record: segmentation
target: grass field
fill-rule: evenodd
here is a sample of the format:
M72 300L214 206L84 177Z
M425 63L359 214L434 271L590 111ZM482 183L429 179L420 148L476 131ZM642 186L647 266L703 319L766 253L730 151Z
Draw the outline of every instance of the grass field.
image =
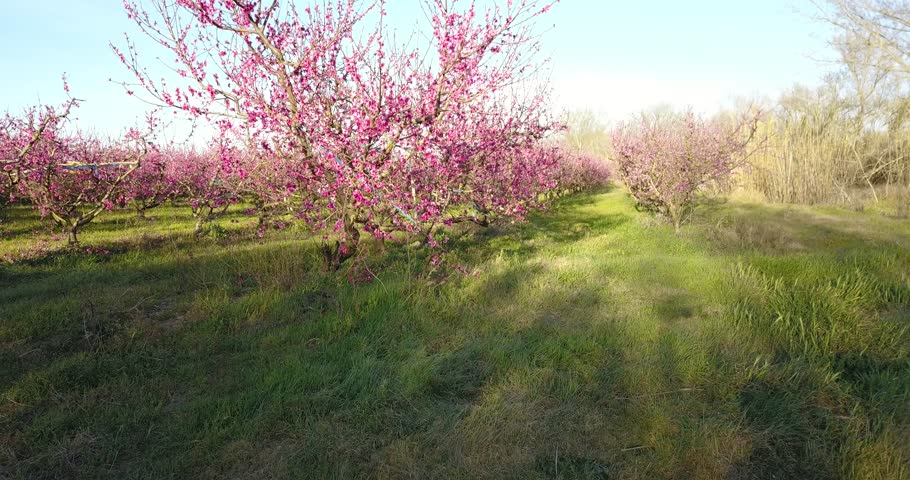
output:
M111 253L39 253L0 268L0 478L515 478L756 478L910 478L910 221L832 209L721 202L702 207L681 234L635 209L622 191L570 197L528 223L466 234L450 246L466 271L417 277L426 268L418 253L402 245L365 261L376 278L359 282L320 270L314 243L292 229L258 241L240 216L224 219L213 237L194 242L187 212L173 208L150 212L151 223L114 215L87 229L81 240ZM15 259L45 234L22 235L38 227L27 209L11 209L0 229L0 255Z

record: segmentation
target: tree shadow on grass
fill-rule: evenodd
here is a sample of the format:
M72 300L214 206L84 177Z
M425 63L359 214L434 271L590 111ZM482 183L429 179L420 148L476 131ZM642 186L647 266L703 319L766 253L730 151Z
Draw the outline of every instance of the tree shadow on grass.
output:
M725 386L711 387L707 378L697 382L698 358L708 353L688 350L681 338L688 338L691 327L677 325L677 320L705 309L675 288L653 290L654 317L642 326L622 313L619 298L599 280L604 266L522 261L517 258L486 272L472 302L466 302L456 316L485 354L485 372L480 396L472 396L470 407L456 418L444 442L418 434L410 444L429 460L408 469L396 463L396 456L389 454L387 468L397 475L428 475L434 458L453 459L451 476L486 478L539 475L566 478L599 478L641 476L675 477L725 471L737 455L714 450L720 437L747 442L738 435L740 420L720 393ZM566 247L586 236L560 236ZM565 268L578 271L566 276Z
M671 306L655 309L657 317L650 320L626 318L617 307L621 299L598 284L583 279L565 288L550 288L545 296L527 296L529 285L551 284L559 276L537 265L532 269L520 264L487 274L478 297L485 299L482 310L466 307L457 318L485 318L482 324L467 323L462 327L472 332L492 371L467 411L458 417L444 443L423 437L413 443L433 446L430 452L422 452L430 458L452 458L454 449L462 477L500 478L518 472L563 478L597 478L719 476L747 451L740 430L740 417L723 392L730 385L712 385L716 377L701 377L700 357L720 354L713 345L693 345L690 327L676 327L681 299L671 290L658 291L652 301ZM718 439L731 439L735 444L718 451ZM421 476L429 474L421 464L416 471L397 471Z

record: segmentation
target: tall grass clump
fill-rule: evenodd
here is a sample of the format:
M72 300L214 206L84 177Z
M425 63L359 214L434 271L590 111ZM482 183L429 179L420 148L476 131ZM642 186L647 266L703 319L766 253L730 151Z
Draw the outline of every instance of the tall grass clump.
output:
M751 186L763 194L770 201L781 203L817 204L846 197L849 188L854 184L858 174L856 165L848 161L848 146L845 140L845 132L841 125L832 124L816 104L810 112L790 112L785 110L763 122L760 127L760 135L768 140L753 156L748 180Z
M910 302L910 280L900 267L906 267L907 257L884 250L837 261L826 255L784 259L766 258L733 268L730 280L729 316L739 332L754 339L762 352L747 371L740 397L748 421L757 431L753 461L760 463L765 473L777 472L777 478L907 478L906 426L910 420L910 375L910 328L900 313Z
M900 216L905 216L910 204L907 192L910 187L910 129L908 125L910 114L898 80L889 80L889 72L868 72L869 67L850 57L848 52L844 52L843 70L829 77L821 87L814 89L796 86L779 99L759 126L758 138L763 142L757 149L743 178L746 186L761 193L767 200L783 203L818 204L822 203L861 206L871 203L882 206Z
M793 358L799 357L814 361L830 362L844 355L870 355L892 358L906 358L910 351L908 326L879 320L877 313L892 305L910 303L910 283L894 283L868 275L859 270L848 270L824 279L807 276L791 279L765 274L751 267L740 267L735 272L732 284L740 286L743 295L732 307L732 317L737 324L748 327L778 354Z

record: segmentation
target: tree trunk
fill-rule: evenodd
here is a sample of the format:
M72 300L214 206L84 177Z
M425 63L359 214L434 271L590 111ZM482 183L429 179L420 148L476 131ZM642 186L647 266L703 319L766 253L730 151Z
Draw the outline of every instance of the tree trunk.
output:
M326 267L331 271L338 271L345 261L354 256L357 252L359 247L360 233L355 222L351 218L346 218L344 227L345 233L345 237L344 241L336 241L334 247L327 244L323 246L323 255L326 262Z
M78 234L78 226L70 226L68 233L68 245L72 247L76 247L79 245Z
M682 214L681 209L671 205L668 208L668 213L673 224L675 233L679 234L681 226L682 220Z
M264 232L268 226L270 222L271 218L271 210L265 207L258 207L258 216L257 231Z

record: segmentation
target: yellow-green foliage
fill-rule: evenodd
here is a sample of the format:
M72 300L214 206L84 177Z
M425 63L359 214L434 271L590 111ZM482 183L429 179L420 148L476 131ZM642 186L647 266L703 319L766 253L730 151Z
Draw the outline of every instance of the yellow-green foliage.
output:
M744 171L743 179L746 186L760 192L770 201L777 202L811 204L824 203L857 204L869 201L876 203L887 201L899 215L907 202L906 192L910 185L910 130L904 127L902 121L888 125L876 118L858 114L855 100L828 86L814 92L798 88L782 98L777 107L770 111L760 126L749 168ZM892 108L903 108L900 103Z

